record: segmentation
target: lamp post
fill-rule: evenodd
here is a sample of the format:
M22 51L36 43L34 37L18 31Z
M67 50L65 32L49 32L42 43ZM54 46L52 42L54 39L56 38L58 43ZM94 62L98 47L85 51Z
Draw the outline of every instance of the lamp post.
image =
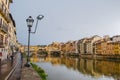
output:
M42 15L38 15L37 18L37 20L34 32L31 32L31 28L33 25L34 19L30 16L26 19L28 30L28 48L27 61L25 65L26 67L30 67L29 60L30 48L30 33L35 33L37 28L38 22L38 21L43 19L45 17Z

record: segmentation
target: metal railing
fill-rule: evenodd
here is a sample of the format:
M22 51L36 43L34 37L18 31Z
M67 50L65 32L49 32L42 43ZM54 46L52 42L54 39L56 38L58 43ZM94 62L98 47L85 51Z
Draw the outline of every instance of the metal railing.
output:
M15 65L11 71L6 77L5 80L11 80L11 79L18 67L20 67L22 65L21 60L20 53L18 53L16 57L16 59L15 63L16 61Z

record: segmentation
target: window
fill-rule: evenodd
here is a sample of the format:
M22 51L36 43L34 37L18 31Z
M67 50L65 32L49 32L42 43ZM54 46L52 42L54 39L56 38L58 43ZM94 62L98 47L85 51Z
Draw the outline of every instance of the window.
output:
M1 34L0 35L0 43L3 43L4 36Z
M5 43L6 45L8 41L7 40L7 35L5 38Z
M0 19L0 28L2 25L2 19Z
M6 0L6 6L8 4L8 0Z
M2 2L2 11L4 8L4 4Z

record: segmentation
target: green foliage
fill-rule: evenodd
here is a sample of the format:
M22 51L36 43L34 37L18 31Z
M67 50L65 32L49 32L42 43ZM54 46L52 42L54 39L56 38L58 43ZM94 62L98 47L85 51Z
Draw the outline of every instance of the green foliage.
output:
M43 80L47 80L47 76L48 76L42 68L37 66L36 64L30 63L34 69L36 72L37 70L37 72L42 79Z

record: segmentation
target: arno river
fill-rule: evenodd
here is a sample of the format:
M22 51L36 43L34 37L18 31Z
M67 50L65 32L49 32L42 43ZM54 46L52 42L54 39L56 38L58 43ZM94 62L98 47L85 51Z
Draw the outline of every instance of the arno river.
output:
M120 80L120 61L106 60L97 60L85 59L69 57L62 56L64 57L48 57L36 59L33 61L38 61L34 63L36 63L36 64L45 70L45 71L48 75L48 80Z

